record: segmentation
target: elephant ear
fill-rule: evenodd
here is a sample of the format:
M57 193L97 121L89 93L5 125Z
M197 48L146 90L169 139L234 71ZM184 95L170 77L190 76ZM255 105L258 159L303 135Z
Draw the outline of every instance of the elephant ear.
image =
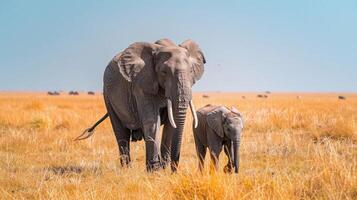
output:
M192 70L193 76L193 83L194 83L199 80L202 76L204 72L204 65L206 62L205 58L203 53L199 47L194 41L190 40L187 40L182 43L178 46L185 48L188 51L192 65L191 72Z
M241 117L241 113L237 110L239 109L236 109L236 108L232 106L231 108L231 112L232 112L238 116Z
M165 38L163 39L158 40L154 43L162 46L170 47L168 46L176 46L176 44L169 39Z
M236 115L239 120L240 120L240 124L242 129L244 128L244 124L242 115L241 114L236 108L232 106L231 108L231 112Z
M224 137L223 123L224 117L223 119L223 114L222 110L218 108L212 111L207 114L206 119L208 125L218 136L223 137Z
M135 84L141 88L144 92L152 94L158 94L158 82L156 76L154 64L154 56L155 52L159 47L159 45L141 42L139 42L131 45L127 48L118 56L114 58L118 65L120 72L124 79L131 83Z

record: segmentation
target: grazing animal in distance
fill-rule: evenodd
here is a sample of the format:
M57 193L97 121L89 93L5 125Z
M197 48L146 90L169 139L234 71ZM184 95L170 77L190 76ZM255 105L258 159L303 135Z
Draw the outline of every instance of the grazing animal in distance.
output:
M202 95L203 98L209 98L209 95L204 95L206 94Z
M268 98L268 95L264 95L266 94L262 95L264 94L258 94L257 97L260 98Z
M51 92L53 91L48 91L47 94L52 96L56 96L60 95L60 93L56 91Z
M224 151L228 158L228 162L224 169L225 172L232 172L233 167L235 173L238 173L239 167L239 155L240 137L243 130L243 120L241 115L236 108L232 107L233 108L229 109L224 106L219 106L209 104L197 110L197 115L199 123L197 128L193 127L194 137L196 148L197 153L199 160L199 168L202 172L204 165L204 159L208 148L211 156L211 160L213 163L216 170L218 169L218 163L220 152L222 151L222 147L224 147Z
M345 96L338 96L338 99L343 100L347 99L346 98Z
M95 95L95 92L91 91L87 91L89 92L86 94L91 95Z
M76 91L71 91L70 90L69 95L78 95L80 94Z

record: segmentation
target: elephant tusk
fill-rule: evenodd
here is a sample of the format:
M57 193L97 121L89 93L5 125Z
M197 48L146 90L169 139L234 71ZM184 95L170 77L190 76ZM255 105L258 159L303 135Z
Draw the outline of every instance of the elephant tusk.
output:
M172 103L170 99L167 99L168 115L169 120L171 125L172 125L173 128L177 128L177 127L174 120L173 115L172 107Z
M191 112L193 116L194 120L194 128L197 128L198 126L198 120L196 111L192 100L191 100L189 104L190 106Z

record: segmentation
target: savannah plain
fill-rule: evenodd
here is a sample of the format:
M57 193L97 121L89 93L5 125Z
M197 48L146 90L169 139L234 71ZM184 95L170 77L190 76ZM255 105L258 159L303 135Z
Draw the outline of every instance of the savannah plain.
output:
M147 173L144 164L145 158L143 141L131 143L132 164L130 168L120 167L117 144L108 119L97 128L95 134L89 139L82 141L73 141L74 138L100 118L106 112L101 94L91 96L83 93L77 96L62 94L58 96L49 96L44 93L2 93L0 95L0 199L7 199L357 199L357 94L343 94L346 100L340 100L336 97L342 94L326 93L272 93L266 98L257 98L257 93L194 93L194 102L197 109L209 103L237 107L244 116L245 126L242 136L240 174L234 175L224 174L222 168L227 161L223 152L220 158L220 170L216 172L210 170L208 154L206 158L206 169L203 174L199 173L192 131L192 117L188 111L185 128L178 174L172 174L170 170L164 170L154 173Z

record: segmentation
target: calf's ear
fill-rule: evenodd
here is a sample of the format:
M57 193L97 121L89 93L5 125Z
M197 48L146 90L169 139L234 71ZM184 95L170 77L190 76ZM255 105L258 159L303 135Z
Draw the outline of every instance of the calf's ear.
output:
M215 109L207 114L206 118L208 126L219 136L222 138L224 137L223 122L224 118L223 113L221 109Z

